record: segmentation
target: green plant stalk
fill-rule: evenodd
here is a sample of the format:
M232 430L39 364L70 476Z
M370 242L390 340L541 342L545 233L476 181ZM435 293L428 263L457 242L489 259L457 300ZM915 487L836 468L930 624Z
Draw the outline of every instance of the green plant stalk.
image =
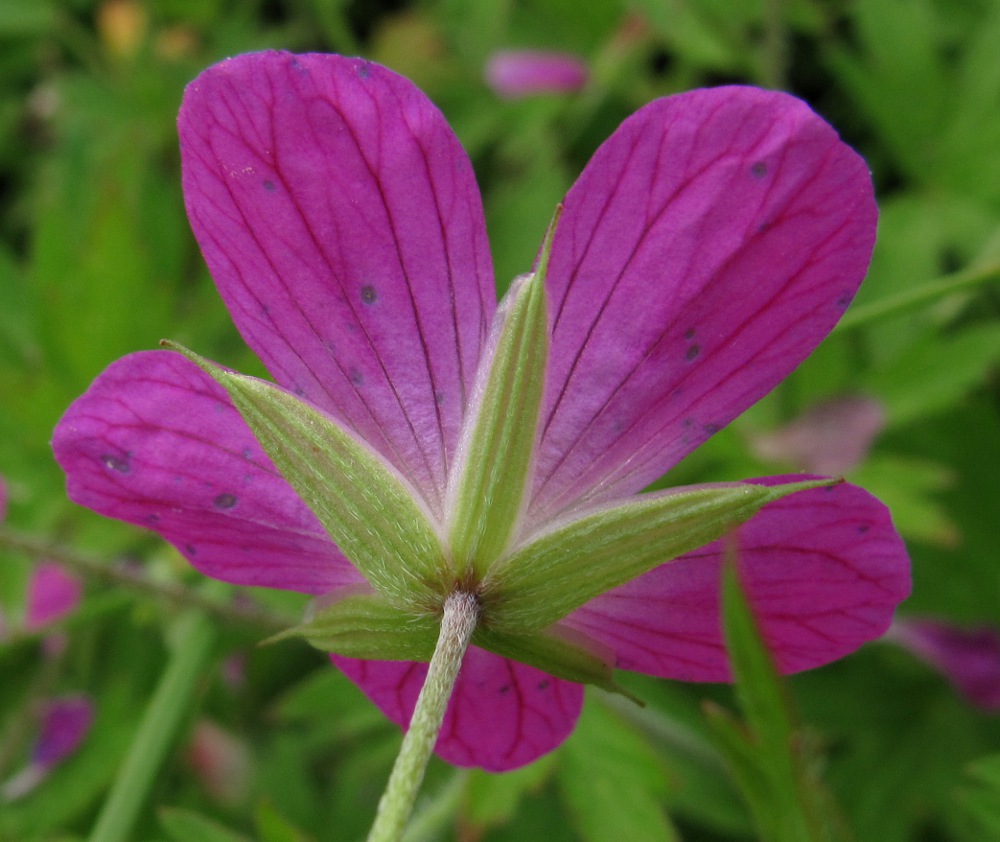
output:
M26 553L36 559L47 558L86 578L118 585L130 591L165 599L176 605L196 608L228 623L237 623L276 632L283 631L297 624L297 617L280 615L259 606L234 603L207 596L200 590L177 583L154 581L145 573L107 562L45 539L19 533L0 526L0 547ZM30 636L38 636L52 629L45 628Z
M1000 263L993 262L988 264L959 271L916 286L904 292L869 304L851 308L836 326L837 332L864 326L881 319L896 316L930 303L953 293L995 281L1000 280Z
M190 701L196 685L212 653L216 635L211 621L198 611L190 610L178 618L176 628L177 633L172 653L153 696L145 712L137 732L89 838L87 842L125 842L132 838L133 826L150 788L165 758L175 741L179 727L190 707Z
M413 715L377 810L376 817L368 837L368 842L399 842L402 838L427 766L435 745L460 667L478 620L479 608L476 596L456 591L445 600L439 636L424 684L418 697Z

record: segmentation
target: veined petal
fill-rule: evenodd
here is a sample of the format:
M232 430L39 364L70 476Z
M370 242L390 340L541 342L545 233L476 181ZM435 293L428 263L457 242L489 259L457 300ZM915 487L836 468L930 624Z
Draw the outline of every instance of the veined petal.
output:
M866 163L802 102L784 93L737 87L693 91L651 103L631 117L603 144L565 199L565 211L555 236L548 275L552 329L549 376L532 516L536 524L581 500L589 502L636 493L761 397L792 371L832 328L854 296L868 265L875 238L876 208Z
M584 689L582 685L557 679L537 669L505 659L472 646L467 651L435 750L440 757L457 766L476 766L491 771L506 771L529 763L560 745L572 731L582 708ZM427 671L427 663L364 661L332 656L334 663L365 692L387 717L401 726L408 724Z
M363 436L425 494L439 515L448 466L496 300L481 201L469 160L439 111L412 83L374 63L335 56L268 52L238 56L208 69L188 86L179 118L185 199L191 224L213 276L239 330L281 385L314 403Z
M891 622L894 609L910 592L909 561L884 505L856 485L842 484L795 494L770 504L735 532L740 574L763 634L782 672L789 673L820 666L843 656L883 634ZM617 651L617 668L688 681L730 681L719 606L724 544L721 540L683 556L597 598L568 616L562 624L579 630ZM753 481L768 484L779 478Z
M113 363L67 411L55 429L53 447L57 460L67 474L67 494L75 502L99 512L158 532L204 574L235 584L271 587L318 594L339 586L362 582L363 578L335 547L315 517L276 470L222 388L196 366L174 352L156 351L133 354Z

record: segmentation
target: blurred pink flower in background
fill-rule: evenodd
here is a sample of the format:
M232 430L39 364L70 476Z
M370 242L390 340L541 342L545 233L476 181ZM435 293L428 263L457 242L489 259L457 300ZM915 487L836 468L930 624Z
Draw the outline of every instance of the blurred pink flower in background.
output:
M79 580L66 572L60 565L50 561L42 561L34 570L29 583L24 624L26 630L35 631L62 618L72 612L80 604L82 593L82 586Z
M251 754L247 744L209 719L201 719L196 724L185 752L185 758L195 775L213 798L226 805L234 806L243 802L249 797L252 777Z
M948 622L921 618L908 618L895 621L884 639L902 646L940 671L951 683L967 702L980 709L991 712L1000 711L1000 629L991 625L982 625L970 628L962 628Z
M93 722L94 708L89 697L80 694L53 699L47 702L41 713L38 733L28 765L0 788L0 795L8 801L24 796L38 785L57 766L77 751L89 732Z
M886 418L884 409L879 401L868 396L853 395L837 397L815 404L794 420L770 432L750 436L750 448L758 458L783 463L808 473L836 476L843 475L862 463L867 456L875 438L885 426Z
M581 89L588 82L589 72L587 65L582 59L568 53L523 50L525 51L500 51L493 54L484 69L484 77L487 84L498 96L509 99L516 99L534 95L554 93L572 93Z

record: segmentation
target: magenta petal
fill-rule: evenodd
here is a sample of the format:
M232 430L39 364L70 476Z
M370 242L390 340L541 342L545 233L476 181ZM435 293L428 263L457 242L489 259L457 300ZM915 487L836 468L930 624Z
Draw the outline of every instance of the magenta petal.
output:
M625 121L596 154L565 200L565 208L552 248L548 279L553 328L551 367L534 504L537 518L560 511L581 497L595 501L637 492L769 391L810 353L843 314L865 274L873 247L877 212L866 163L802 102L786 94L750 88L728 87L690 92L653 102Z
M508 660L471 646L465 657L436 747L436 754L454 765L480 767L490 771L506 771L526 764L559 746L571 733L582 708L584 686L555 678L532 667ZM427 672L427 665L421 663L365 661L332 656L334 663L366 693L388 718L402 726L408 723Z
M177 547L197 569L211 577L236 584L282 588L311 594L364 580L336 548L314 516L273 466L220 385L178 353L158 351L133 354L113 363L67 411L55 430L52 449L66 474L69 498L102 514L154 530Z
M189 218L210 270L239 330L279 383L353 427L425 493L438 514L448 466L496 300L480 196L468 158L438 109L409 81L374 63L330 55L303 55L269 52L239 56L210 68L189 85L180 114L184 190Z
M820 666L843 656L883 634L891 622L894 609L910 592L908 557L885 506L858 486L841 485L801 492L771 503L737 531L740 565L756 616L781 671L789 673ZM716 542L656 569L595 599L569 616L564 622L588 634L617 651L617 667L687 681L725 681L730 679L719 608L722 542ZM776 478L755 481L771 484Z

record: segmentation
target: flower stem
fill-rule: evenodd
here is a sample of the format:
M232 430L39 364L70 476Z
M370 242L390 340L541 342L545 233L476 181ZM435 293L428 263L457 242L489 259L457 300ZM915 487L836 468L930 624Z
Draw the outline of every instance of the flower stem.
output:
M367 842L399 842L412 810L428 762L433 751L462 661L478 619L478 601L474 595L456 591L445 600L439 637L412 718L378 807L376 817Z

